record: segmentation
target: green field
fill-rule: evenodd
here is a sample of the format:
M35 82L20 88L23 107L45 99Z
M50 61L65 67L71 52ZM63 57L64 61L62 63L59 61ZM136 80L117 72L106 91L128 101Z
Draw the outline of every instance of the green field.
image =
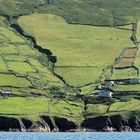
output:
M111 111L115 111L113 112L118 111L134 111L138 110L136 111L140 110L140 101L135 99L132 99L132 100L125 102L117 102L111 105L110 109L108 110Z
M7 63L8 65L9 70L16 71L14 72L21 73L32 72L36 72L35 69L31 68L33 67L31 66L27 63L23 62L9 62Z
M56 72L63 77L64 75L65 80L70 84L76 86L81 86L88 83L92 82L94 83L98 81L103 69L108 65L112 64L117 56L121 51L124 48L132 45L132 42L130 41L131 31L129 30L123 30L114 28L106 27L102 27L78 25L70 25L65 22L62 18L54 15L48 14L35 14L28 16L23 16L19 19L19 23L25 31L33 36L37 39L38 44L42 46L43 48L50 49L54 55L56 55L58 59L56 66L59 66L58 68L56 67ZM90 71L87 74L87 68ZM87 67L93 67L92 69Z
M1 88L4 87L27 87L31 86L31 84L26 78L16 77L15 75L5 74L0 74L0 80L1 78L0 82L0 86Z
M65 100L60 100L54 99L53 102L50 98L46 98L40 97L36 98L28 97L30 98L12 97L14 98L6 99L1 98L0 101L0 107L1 105L0 112L3 114L11 115L15 115L16 117L17 113L19 115L33 115L37 116L49 113L51 115L68 116L75 117L79 117L80 120L82 118L83 106L83 102L81 101L80 100L77 104L75 101Z
M86 114L87 112L86 116L89 117L93 117L101 115L105 113L106 113L106 112L108 108L108 106L101 104L89 104L85 107L87 107Z
M116 91L140 91L140 85L138 84L134 84L132 85L118 85L110 88L113 90Z
M6 24L6 19L1 17L0 18L0 25L1 23L0 30L1 31L0 38L0 73L0 87L9 88L9 87L14 88L12 87L24 88L33 87L37 89L41 86L41 88L47 88L49 82L51 82L51 86L53 86L53 81L55 86L59 86L59 85L63 86L62 82L49 71L47 67L42 64L41 60L42 58L46 60L45 64L48 64L48 61L47 56L44 56L36 50L31 46L28 44L32 44L26 40L26 39L22 37ZM35 66L33 62L38 62ZM28 92L32 92L29 90L28 88Z
M137 128L140 118L140 84L130 84L128 79L140 77L140 43L140 0L53 0L0 0L0 108L0 131L4 125L9 125L5 122L1 122L1 117L4 117L7 122L11 125L15 121L9 122L8 116L22 123L22 119L30 120L33 124L33 129L46 129L46 124L42 127L45 120L43 117L47 115L58 129L56 121L60 120L60 124L65 127L69 124L68 120L73 122L77 125L78 131L90 129L82 126L83 122L88 120L92 129L94 126L94 121L97 116L100 121L100 117L109 118L103 124L108 122L108 120L112 121L112 117L116 117L112 124L117 122L118 116L120 120L118 125L124 125L125 121L129 123L131 119L136 122ZM104 97L98 97L97 94L107 90L114 92L112 98ZM135 34L132 29L135 22L138 22L136 34L138 43L134 44L131 37ZM7 90L12 90L12 96L5 95L1 92ZM107 86L108 80L115 81L114 86ZM57 60L55 64L51 61L54 57L51 56L56 56ZM8 130L12 131L11 126ZM47 51L52 53L48 55ZM99 127L102 125L99 121ZM12 129L15 131L18 129Z
M115 69L111 78L112 80L119 79L123 79L136 78L137 76L137 70L133 68L129 68L125 69Z

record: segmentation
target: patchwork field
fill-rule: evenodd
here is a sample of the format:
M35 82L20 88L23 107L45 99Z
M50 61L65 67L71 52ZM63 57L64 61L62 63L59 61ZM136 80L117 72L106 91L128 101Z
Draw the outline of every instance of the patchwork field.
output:
M108 65L113 64L115 59L122 49L132 45L130 38L131 34L131 30L124 30L115 28L105 27L96 27L80 25L70 25L65 22L62 18L54 15L48 14L35 14L28 16L23 16L19 19L19 23L26 33L28 33L36 38L38 44L42 46L43 48L50 49L55 56L57 56L56 71L59 74L71 85L77 86L81 86L88 83L97 83L101 74L103 69ZM89 74L87 73L87 69L89 70Z
M120 55L119 60L115 60L117 61L115 65L114 66L115 69L118 69L129 68L133 67L135 63L135 59L138 49L137 47L130 47L125 49L124 49L122 53Z
M0 130L9 131L20 131L20 125L22 130L26 130L30 127L36 130L42 131L41 128L46 131L46 123L52 127L54 126L56 130L65 131L77 129L81 131L81 127L87 130L91 129L96 131L96 126L98 131L102 131L110 125L118 131L124 131L129 129L129 125L131 130L140 130L138 123L140 122L140 83L139 85L140 69L140 21L140 0L49 0L0 0L0 89ZM104 97L98 97L99 93L105 93L107 89L114 93L112 98ZM48 60L56 57L57 62L54 64ZM3 93L5 90L12 91L11 95ZM137 36L138 44L135 40L135 30ZM132 122L137 123L132 129ZM138 26L136 26L135 22L138 22ZM50 124L50 118L53 124ZM76 126L72 125L74 121ZM122 126L127 124L128 127ZM137 31L133 28L137 27ZM49 53L51 55L45 55Z
M53 100L49 98L45 98L41 97L36 98L28 97L30 98L12 97L14 98L6 99L0 99L0 104L1 108L0 110L1 114L14 115L16 116L18 113L18 115L22 115L26 117L27 115L31 115L38 116L42 114L46 114L48 113L50 115L67 116L71 117L72 120L75 117L79 117L79 119L82 119L82 113L84 109L84 107L83 102L79 100L79 102L78 103L74 101L64 99L57 100L59 99L55 99L52 101ZM9 107L10 105L10 109Z
M87 112L86 116L88 117L92 117L95 116L93 117L100 115L104 114L104 112L105 114L108 108L108 106L103 104L89 104L85 107L87 107L86 114Z
M115 80L120 79L124 79L137 78L139 77L140 69L140 62L139 64L140 53L139 44L138 47L136 47L126 48L116 60L114 65L113 66L114 70L113 68L113 73L111 77L109 78L113 80L117 79Z
M9 27L8 26L4 21L5 19L1 17L0 36L0 87L2 88L6 88L10 87L13 88L27 88L28 92L32 92L28 88L32 87L33 88L38 89L40 86L40 89L44 88L48 88L47 87L49 81L52 85L61 85L63 86L62 82L49 71L47 67L42 64L41 59L42 58L46 60L46 65L49 65L48 62L47 56L45 57L31 46L28 44L30 44L26 39L22 37ZM35 65L34 61L35 62L37 63Z
M131 84L127 85L119 85L109 88L112 89L114 91L140 91L140 85L138 84L129 85Z
M140 34L140 22L138 22L137 27L136 35L138 42L135 47L130 47L123 50L119 57L117 57L114 67L116 69L114 69L112 77L109 79L121 79L138 78L140 75L140 50L139 48L140 44L139 46ZM130 86L128 86L128 90L134 90L133 86L132 85L130 89ZM126 87L125 85L124 90L126 90L127 85ZM121 87L121 91L122 89L123 91L123 87ZM118 91L120 88L120 87L118 87ZM139 88L135 88L138 90L139 90Z
M133 68L128 68L124 69L116 69L113 71L113 75L111 77L112 80L119 79L123 79L136 78L137 76L137 70Z
M125 102L117 102L111 105L110 109L108 110L111 111L115 111L113 112L118 111L131 111L129 110L134 111L138 110L136 111L140 110L140 101L135 99L130 100Z

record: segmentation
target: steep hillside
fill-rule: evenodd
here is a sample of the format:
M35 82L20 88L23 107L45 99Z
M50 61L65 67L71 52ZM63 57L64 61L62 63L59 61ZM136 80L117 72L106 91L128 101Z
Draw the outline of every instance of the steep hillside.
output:
M109 25L107 26L119 25L128 24L134 22L140 15L140 2L136 0L123 0L125 1L117 0L85 0L56 0L6 0L0 0L0 12L1 14L10 15L16 15L29 14L35 11L37 11L43 13L49 13L56 14L63 17L67 22L72 23L84 24L97 25L104 25L102 26Z
M30 16L23 16L19 19L19 23L24 30L28 33L36 38L38 44L42 46L42 48L46 48L50 49L55 56L57 56L57 61L55 65L55 71L65 79L70 85L77 86L82 86L91 83L97 84L98 82L102 80L100 76L101 76L103 70L109 65L113 63L115 59L123 48L134 45L130 38L132 33L131 29L131 25L126 27L129 30L123 30L115 28L106 27L102 27L81 25L69 25L61 18L57 16L49 14L34 14Z
M124 1L118 0L85 0L60 0L49 0L50 5L44 5L44 7L40 7L40 10L46 11L47 10L50 14L50 12L58 15L63 17L67 22L72 23L86 24L95 25L107 25L111 26L116 25L128 24L134 22L140 15L140 10L139 5L140 7L140 1L136 0L132 1L133 0L122 0Z
M60 131L140 131L140 78L140 60L139 62L140 54L139 46L140 26L139 20L140 16L140 1L136 0L46 0L0 0L0 107L0 131L32 131L37 132Z

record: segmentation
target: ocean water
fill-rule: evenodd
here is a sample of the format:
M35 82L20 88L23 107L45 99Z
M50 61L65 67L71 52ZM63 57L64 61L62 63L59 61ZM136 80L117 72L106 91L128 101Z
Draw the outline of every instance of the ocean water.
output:
M21 132L13 133L9 133L3 132L5 133L0 133L0 140L140 140L140 133L132 132L130 133L129 131L128 133L126 132L115 133L115 132L106 133L94 132L90 133L86 132L70 133L60 133L62 132L56 133L19 133Z

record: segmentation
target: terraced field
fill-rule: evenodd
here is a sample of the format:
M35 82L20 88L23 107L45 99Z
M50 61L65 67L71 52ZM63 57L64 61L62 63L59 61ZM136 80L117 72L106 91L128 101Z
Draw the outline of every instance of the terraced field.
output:
M120 69L114 70L113 75L109 78L113 80L114 78L114 80L117 79L115 80L120 79L124 79L137 78L137 70L133 68L128 68L124 69Z
M52 86L55 85L59 85L63 86L62 82L49 71L47 67L42 64L40 60L42 58L44 58L44 56L36 50L31 46L29 41L19 35L3 21L7 20L1 17L0 36L0 83L0 87L3 88L10 88L8 87L15 88L13 87L22 88L27 88L27 89L31 87L35 89L39 88L40 86L40 89L47 88L48 82L49 81ZM49 65L47 55L45 58L46 60L46 65ZM30 89L28 92L31 93Z
M119 60L116 61L119 61L115 64L114 69L118 69L129 68L133 67L135 64L135 59L138 49L137 47L129 47L131 48L126 48L122 53L120 56Z
M122 79L139 78L140 70L140 62L139 64L140 54L139 44L140 36L140 22L137 21L137 25L135 31L136 29L136 39L138 42L134 45L132 46L134 47L128 47L123 50L122 51L118 57L116 58L115 63L113 66L114 69L113 72L112 76L109 78L113 80ZM125 90L127 86L124 86L124 88ZM130 90L129 86L128 84L128 89ZM133 87L130 88L134 89Z
M80 118L78 119L82 119L83 106L83 102L79 100L79 102L77 103L73 101L69 100L60 100L54 99L53 101L49 98L37 97L39 98L31 98L33 97L28 98L14 97L15 98L7 99L0 99L0 104L1 108L0 110L1 114L14 115L16 116L16 114L24 114L25 116L32 115L36 116L36 117L42 114L48 113L48 114L52 115L67 116L71 117L71 119L78 117ZM10 109L9 107L10 105Z
M108 106L103 104L89 104L85 107L87 107L86 114L87 112L86 116L89 117L95 116L93 117L100 115L104 114L104 112L105 114L108 108Z
M74 122L76 125L75 129L82 127L89 128L81 125L85 122L92 128L104 125L110 119L115 126L120 124L121 118L123 123L127 118L126 125L133 117L135 122L139 122L140 110L140 84L130 84L128 79L138 80L140 73L140 51L139 47L140 33L140 22L138 22L140 16L140 1L136 0L132 2L132 0L56 0L0 0L0 87L0 91L9 90L13 92L11 96L6 95L0 96L0 130L3 130L3 124L7 124L7 131L12 130L11 126L16 126L15 120L19 123L29 122L35 128L46 128L43 121L45 121L44 117L52 119L53 123L59 128L59 125L66 128L63 131L70 129ZM97 97L97 94L108 89L114 93L112 98ZM116 81L112 86L106 86L106 80ZM135 38L134 27L138 21L137 30L136 35L138 42L133 40ZM49 59L56 55L57 61L54 65ZM116 118L113 121L114 114ZM5 122L1 121L3 117ZM13 128L14 131L19 129ZM65 84L65 80L69 85ZM115 120L119 119L119 123ZM47 56L47 51L50 55ZM135 45L132 40L136 43Z
M111 105L110 109L108 110L111 111L115 111L113 112L118 111L131 111L129 110L133 111L140 110L140 101L135 99L132 99L132 100L125 102L117 102Z
M103 69L108 65L112 64L117 56L123 48L133 45L130 39L131 34L131 30L123 30L114 28L106 27L96 27L80 25L70 25L65 22L62 18L54 15L48 14L34 14L29 16L23 16L19 19L19 23L26 33L28 33L36 38L38 44L45 48L50 49L55 56L57 56L58 60L56 64L55 71L65 79L68 84L76 86L80 86L84 85L88 83L98 83L101 74Z
M113 71L111 76L110 79L117 80L124 79L137 78L139 75L139 60L138 62L139 58L139 47L128 47L130 48L125 48L119 56L119 57L116 58L115 63L113 66Z

